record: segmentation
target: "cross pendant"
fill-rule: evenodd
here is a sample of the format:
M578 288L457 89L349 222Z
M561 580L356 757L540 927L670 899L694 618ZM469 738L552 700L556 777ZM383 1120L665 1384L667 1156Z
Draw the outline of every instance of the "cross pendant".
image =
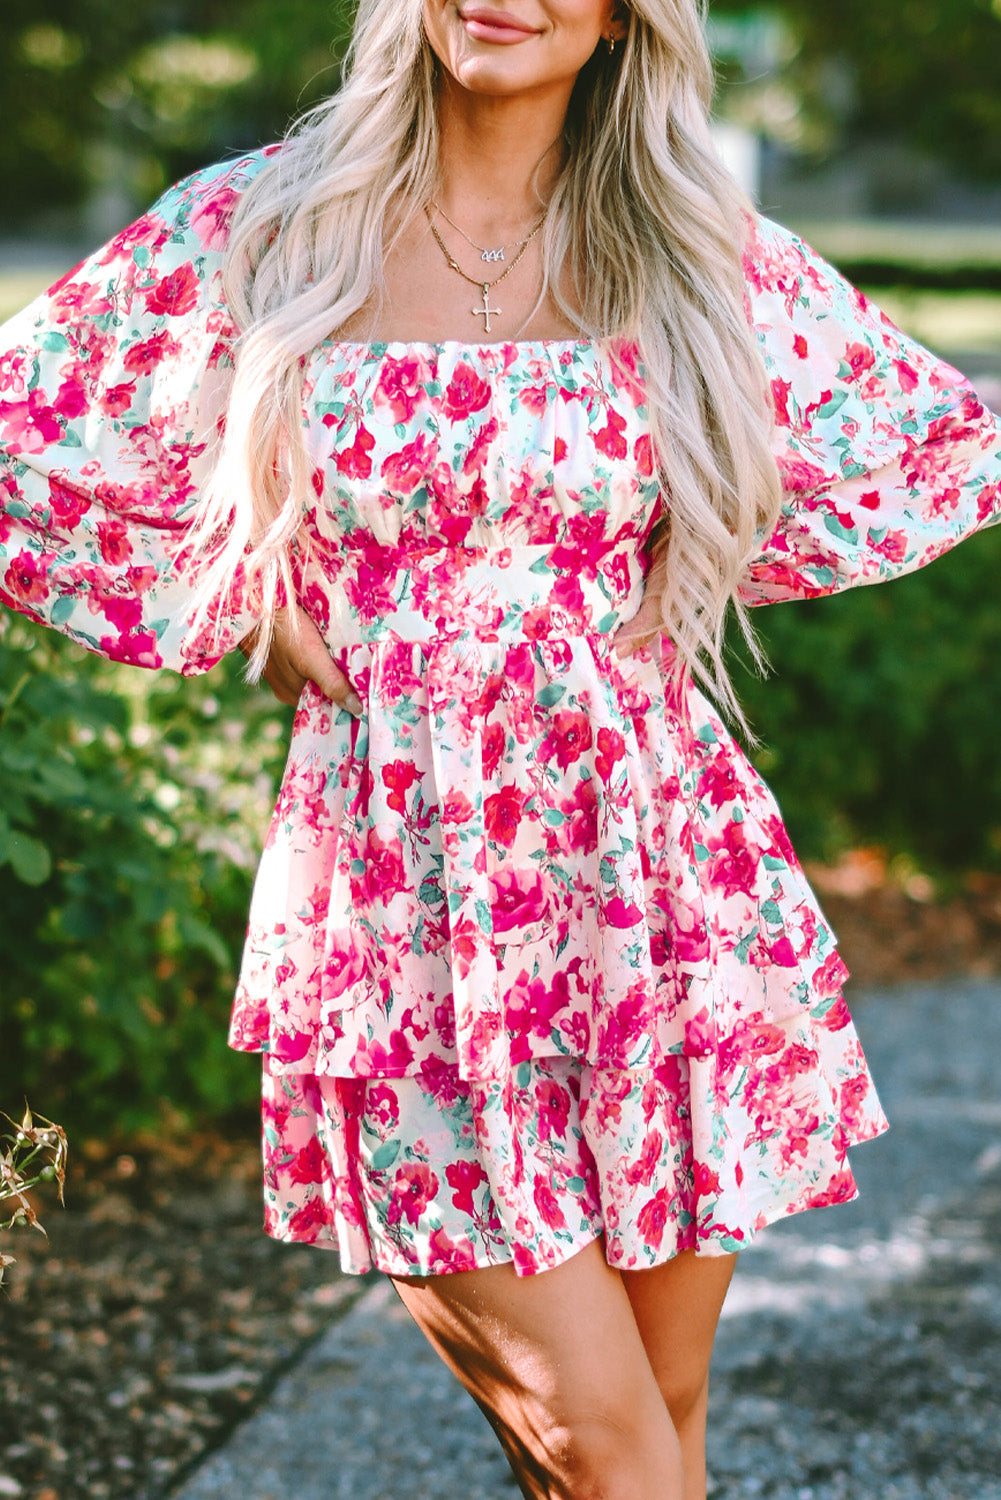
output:
M483 307L470 309L474 316L485 316L484 332L490 333L491 329L490 319L492 315L500 315L503 310L489 305L489 297L490 283L484 283L482 289Z

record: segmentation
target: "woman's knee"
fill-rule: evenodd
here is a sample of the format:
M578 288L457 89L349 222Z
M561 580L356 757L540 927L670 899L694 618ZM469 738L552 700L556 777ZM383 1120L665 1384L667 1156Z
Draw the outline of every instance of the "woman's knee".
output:
M688 1368L673 1365L663 1370L653 1370L665 1405L675 1428L680 1429L694 1417L700 1419L704 1415L708 1399L709 1371L704 1365Z
M520 1456L515 1466L521 1478L535 1481L526 1491L545 1500L655 1500L667 1500L680 1493L681 1466L676 1435L667 1412L659 1400L614 1401L614 1397L576 1408L572 1402L531 1400L521 1412L509 1413L507 1450Z

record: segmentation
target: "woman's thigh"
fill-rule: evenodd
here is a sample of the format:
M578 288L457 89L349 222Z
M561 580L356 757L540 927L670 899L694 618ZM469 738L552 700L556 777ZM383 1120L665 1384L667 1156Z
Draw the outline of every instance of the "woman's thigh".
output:
M526 1496L549 1500L619 1500L681 1500L683 1481L679 1444L643 1343L621 1275L606 1264L602 1242L594 1242L560 1267L532 1276L518 1277L510 1265L426 1278L393 1278L400 1297L428 1339L483 1409L494 1426Z
M685 1251L660 1266L622 1274L622 1280L651 1369L677 1423L705 1391L715 1332L737 1260L736 1255L698 1256L692 1251Z

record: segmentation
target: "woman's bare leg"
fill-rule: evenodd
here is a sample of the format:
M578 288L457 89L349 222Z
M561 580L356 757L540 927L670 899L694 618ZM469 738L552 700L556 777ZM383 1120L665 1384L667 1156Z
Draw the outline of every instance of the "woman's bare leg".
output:
M623 1273L622 1277L650 1365L671 1416L681 1449L685 1476L685 1500L706 1500L705 1433L710 1355L718 1321L736 1262L736 1256L698 1257L688 1250L663 1265L643 1271Z
M595 1242L558 1269L519 1279L510 1266L433 1277L394 1279L400 1297L433 1346L481 1406L495 1428L525 1496L535 1500L696 1500L705 1493L704 1430L708 1359L733 1260L697 1260L690 1254L655 1270L621 1275L606 1264L602 1244Z
M525 1496L532 1500L682 1500L685 1494L680 1446L644 1349L620 1275L606 1265L602 1245L596 1241L560 1267L520 1279L509 1265L424 1278L394 1278L398 1293L426 1337L485 1412L494 1427Z

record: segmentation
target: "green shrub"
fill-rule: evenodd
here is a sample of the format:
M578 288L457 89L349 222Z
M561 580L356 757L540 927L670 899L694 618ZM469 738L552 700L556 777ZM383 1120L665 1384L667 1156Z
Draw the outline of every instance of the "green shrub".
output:
M1001 568L1001 531L979 536L920 573L885 585L856 589L836 598L767 607L753 615L774 670L767 680L738 673L738 687L762 744L753 758L778 795L795 844L804 856L829 857L855 842L879 842L939 871L1001 867L1001 613L998 603Z
M0 1050L0 1096L15 1100L26 1092L43 1097L69 1128L133 1128L154 1120L162 1101L193 1116L220 1115L254 1098L257 1070L225 1047L226 1018L255 862L286 744L287 714L243 684L235 661L196 681L109 665L10 615L0 635L0 891L7 938L0 978L4 1046Z

